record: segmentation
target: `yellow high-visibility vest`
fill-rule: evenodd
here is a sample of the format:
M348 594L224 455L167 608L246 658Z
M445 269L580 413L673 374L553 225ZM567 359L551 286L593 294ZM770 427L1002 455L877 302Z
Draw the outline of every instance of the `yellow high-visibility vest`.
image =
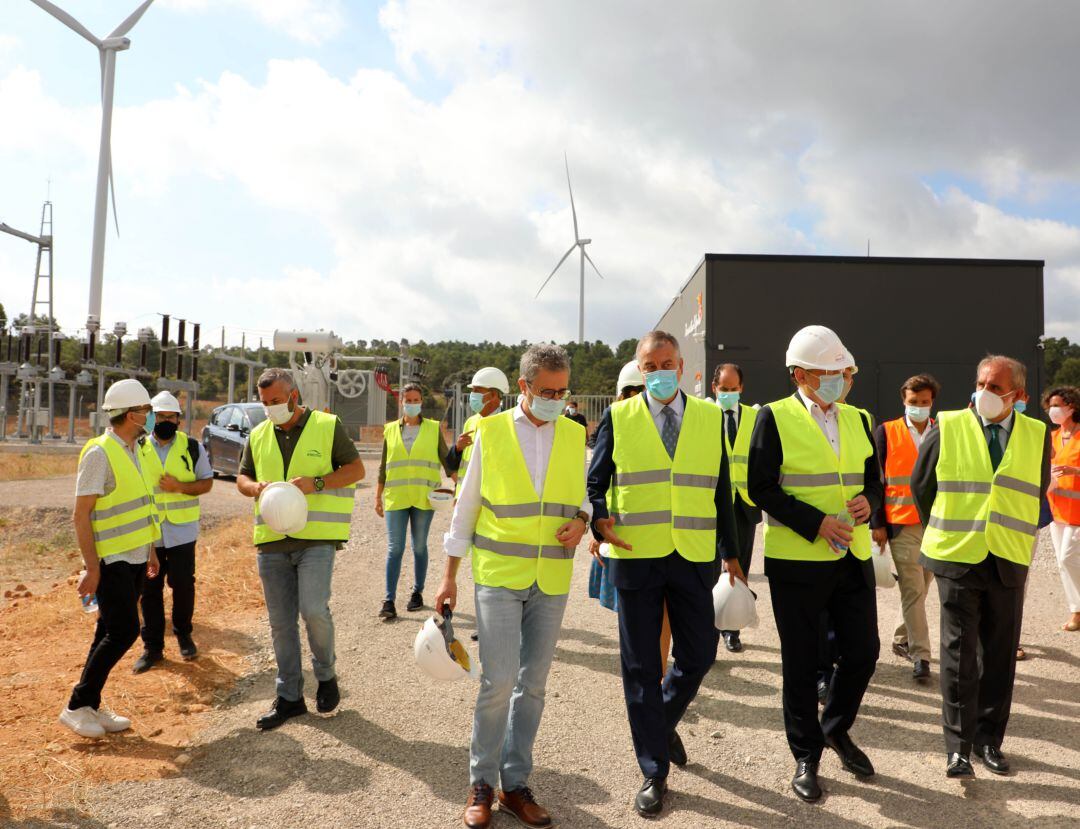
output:
M140 458L142 467L153 483L153 493L160 521L166 521L175 525L197 522L200 516L199 497L180 493L170 493L160 490L160 478L167 473L183 483L195 482L196 478L195 469L188 450L189 437L183 432L179 431L175 435L163 465L151 439L147 438L142 444Z
M312 409L291 455L287 472L278 446L273 423L268 419L261 422L250 433L249 442L258 482L284 481L296 477L325 477L333 472L332 449L338 416ZM307 523L303 529L291 535L294 539L344 541L348 540L354 501L355 483L344 487L306 494L308 508ZM284 535L274 532L263 520L259 512L258 499L254 501L254 544L259 544L285 539Z
M780 470L780 484L784 492L828 515L835 515L846 511L846 502L864 490L865 462L875 451L867 434L862 412L854 407L836 403L840 441L839 458L799 395L794 395L767 405L773 414L782 445L783 458ZM766 514L764 536L765 554L768 558L814 562L838 561L838 556L824 539L818 536L811 542ZM857 559L866 560L871 556L871 539L868 525L864 523L853 528L853 537L849 550Z
M398 510L412 507L424 510L433 510L427 496L431 490L438 487L441 481L438 449L439 425L437 421L425 418L421 420L418 434L410 450L406 450L402 435L401 421L393 421L385 425L384 433L387 449L383 502L385 510Z
M988 440L981 419L971 410L940 412L938 419L940 453L936 467L937 491L922 543L922 551L928 558L975 565L985 559L988 553L1024 566L1030 565L1040 512L1042 466L1046 424L1016 412L1006 450L997 470L993 470L989 457Z
M542 493L538 496L527 468L514 425L514 410L484 418L482 430L481 477L481 508L471 548L474 582L488 586L524 590L535 582L541 591L552 596L569 593L575 550L564 548L555 535L558 529L580 511L585 495L585 428L568 418L560 417L554 422L555 433Z
M726 427L724 433L725 446L728 454L733 496L738 493L746 504L755 506L748 492L748 456L751 436L757 418L758 410L751 406L739 403L740 411L734 446L728 439ZM725 412L722 419L727 417Z
M471 458L476 437L476 433L480 423L483 419L483 415L476 413L467 419L463 425L462 434L473 434L473 442L466 447L461 454L461 463L457 471L458 477L455 492L455 498L460 497L461 489L468 466Z
M153 494L153 480L142 465L137 465L113 435L106 433L88 441L81 450L80 459L93 446L100 446L106 454L116 485L112 492L98 497L91 512L91 522L96 553L100 559L150 546L161 537ZM142 452L137 446L136 452Z
M641 394L610 406L614 443L613 456L616 471L612 479L611 517L615 519L614 532L634 548L627 550L612 545L610 554L612 558L632 559L664 557L675 551L688 560L698 562L713 561L716 554L717 522L715 495L723 455L722 418L718 406L694 397L686 397L679 439L674 458L669 457L649 408L646 394Z

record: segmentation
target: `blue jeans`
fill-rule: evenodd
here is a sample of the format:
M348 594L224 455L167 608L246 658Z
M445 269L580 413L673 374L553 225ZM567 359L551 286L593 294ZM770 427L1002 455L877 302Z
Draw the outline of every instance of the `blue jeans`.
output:
M544 594L535 583L529 588L521 590L475 585L475 601L482 673L474 717L470 762L470 784L484 782L494 787L500 784L506 792L525 786L532 769L532 749L544 707L546 683L559 634L568 596Z
M260 552L257 556L258 570L262 582L277 665L276 692L279 697L292 701L302 700L303 682L298 616L304 619L315 677L320 682L335 678L334 624L329 605L333 568L336 552L333 543L314 542L309 546L291 553Z
M414 592L422 592L425 586L428 557L427 539L434 511L410 507L405 509L384 511L388 537L388 550L386 564L386 600L391 601L395 600L405 547L406 529L411 524L412 543L414 560Z

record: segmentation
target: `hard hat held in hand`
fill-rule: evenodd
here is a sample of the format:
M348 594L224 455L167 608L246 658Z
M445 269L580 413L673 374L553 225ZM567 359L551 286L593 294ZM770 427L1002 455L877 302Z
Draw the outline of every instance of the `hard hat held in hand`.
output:
M150 395L140 381L132 378L128 378L113 383L106 391L100 408L105 411L115 411L137 407L151 405Z
M478 370L474 375L469 386L489 389L493 388L498 390L503 394L509 394L509 382L505 374L499 369L495 367L485 367Z
M883 549L874 543L872 550L872 558L876 587L883 589L890 589L896 585L897 579L893 574L890 564L890 557L885 554Z
M751 590L741 579L735 578L732 586L730 574L722 573L713 591L713 599L715 619L715 627L719 630L739 630L758 626L759 621L756 609L756 600Z
M154 412L170 412L180 414L182 411L178 399L171 393L167 391L161 391L152 398L151 402Z
M636 360L626 363L621 369L619 374L615 394L620 394L623 389L629 386L644 386L644 380Z
M850 356L840 339L830 328L818 325L810 325L799 330L791 339L785 357L785 366L820 370L841 370L848 366Z
M435 613L424 624L417 635L414 644L414 657L419 668L431 678L440 681L455 681L465 677L478 680L480 673L479 663L454 636L449 611L446 616Z
M428 500L433 509L437 511L447 511L452 509L455 494L453 489L445 488L437 488L428 492Z
M284 535L289 535L303 529L307 522L307 500L302 491L290 482L278 481L269 484L259 496L259 513L263 520L274 532Z

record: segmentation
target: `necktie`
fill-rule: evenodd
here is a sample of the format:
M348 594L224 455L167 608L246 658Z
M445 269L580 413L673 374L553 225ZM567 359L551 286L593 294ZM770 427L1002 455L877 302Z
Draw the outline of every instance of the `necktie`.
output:
M670 457L673 459L675 454L678 440L678 428L676 422L674 411L669 406L665 405L661 411L664 418L664 422L661 432L662 441Z
M988 447L990 459L993 470L997 470L1003 457L1003 450L1001 446L1000 435L1002 427L1000 424L988 424L986 427L990 434Z
M728 440L731 446L734 447L737 433L737 428L735 420L734 410L725 412L725 423Z

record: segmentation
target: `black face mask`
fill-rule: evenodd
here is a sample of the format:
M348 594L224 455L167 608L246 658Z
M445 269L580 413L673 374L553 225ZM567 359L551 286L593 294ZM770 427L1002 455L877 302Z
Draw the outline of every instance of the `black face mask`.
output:
M179 424L166 421L157 421L153 429L155 436L164 441L169 441L174 437L178 429Z

